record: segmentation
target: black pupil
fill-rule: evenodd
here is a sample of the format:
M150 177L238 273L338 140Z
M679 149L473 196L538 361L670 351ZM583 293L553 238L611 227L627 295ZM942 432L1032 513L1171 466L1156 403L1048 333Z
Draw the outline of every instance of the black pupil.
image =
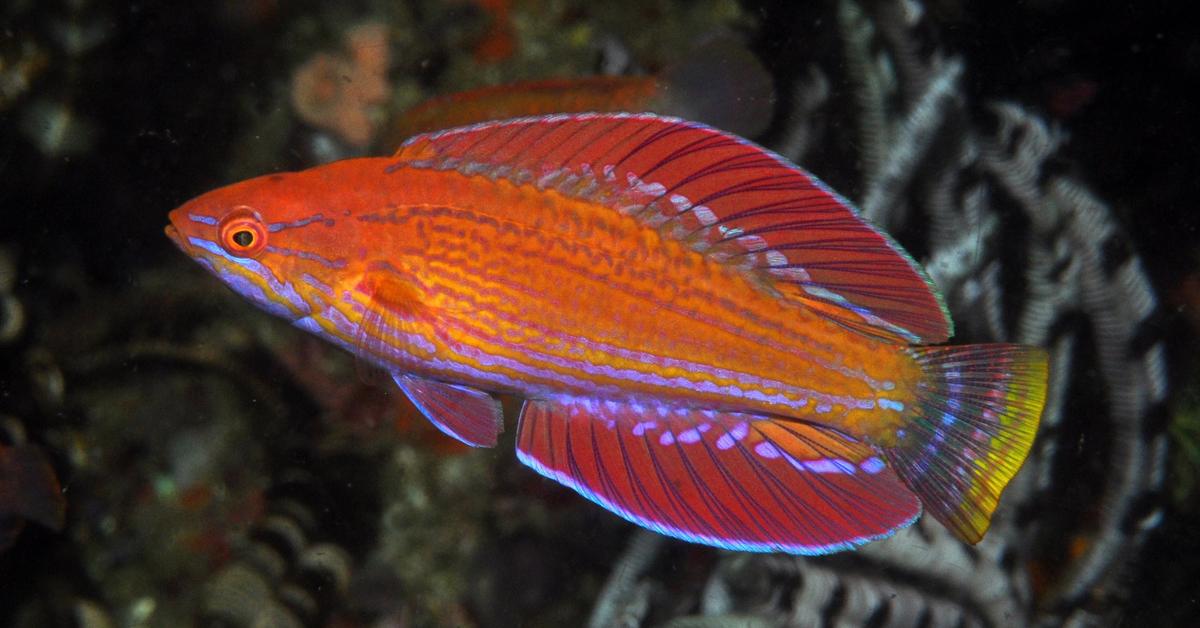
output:
M234 233L232 239L239 247L249 247L254 241L254 233L248 230L242 230Z

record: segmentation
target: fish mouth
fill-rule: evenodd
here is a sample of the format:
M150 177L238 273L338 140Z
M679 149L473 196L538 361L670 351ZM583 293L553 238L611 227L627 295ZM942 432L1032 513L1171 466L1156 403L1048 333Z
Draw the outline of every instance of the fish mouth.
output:
M167 224L164 229L165 235L181 250L186 253L188 253L189 249L184 239L174 225L170 224Z

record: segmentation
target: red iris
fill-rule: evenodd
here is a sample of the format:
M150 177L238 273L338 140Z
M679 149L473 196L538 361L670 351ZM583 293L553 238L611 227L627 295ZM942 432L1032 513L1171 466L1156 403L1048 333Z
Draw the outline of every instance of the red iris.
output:
M266 247L268 230L255 211L248 207L243 206L234 209L222 219L218 225L219 243L229 254L240 257L255 257Z

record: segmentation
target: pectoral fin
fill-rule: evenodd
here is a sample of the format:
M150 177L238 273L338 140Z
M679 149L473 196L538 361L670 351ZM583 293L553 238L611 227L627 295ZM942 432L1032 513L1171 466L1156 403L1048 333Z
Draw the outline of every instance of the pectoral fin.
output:
M469 387L432 380L401 373L392 373L393 379L422 413L439 429L450 436L472 447L492 447L497 444L498 436L503 429L501 402L488 393Z

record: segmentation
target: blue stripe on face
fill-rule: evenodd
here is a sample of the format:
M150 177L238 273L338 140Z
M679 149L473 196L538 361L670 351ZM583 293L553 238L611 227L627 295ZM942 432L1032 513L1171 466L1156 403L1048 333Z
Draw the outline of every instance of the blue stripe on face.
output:
M311 316L307 316L296 320L292 323L297 327L304 330L319 336L323 335L323 330L318 321Z
M268 226L268 231L274 233L285 229L301 227L317 222L330 226L334 225L334 219L327 219L320 213L301 219L289 222L282 222L270 223Z
M188 237L189 244L210 255L210 259L198 258L202 263L207 260L210 269L236 292L270 313L290 320L311 313L310 305L301 297L290 283L280 281L268 267L256 260L232 256L215 242L196 237ZM247 274L252 274L262 280L269 288L265 291L261 286L250 279Z
M334 293L333 288L327 284L308 273L301 273L301 280L311 286L318 289L327 296L333 297Z
M346 265L346 259L329 259L315 253L267 245L266 250L270 252L285 256L292 256L315 262L332 269L343 269Z
M217 274L227 285L240 295L254 303L269 313L287 319L291 319L291 311L280 303L268 297L260 286L243 275L220 267Z

